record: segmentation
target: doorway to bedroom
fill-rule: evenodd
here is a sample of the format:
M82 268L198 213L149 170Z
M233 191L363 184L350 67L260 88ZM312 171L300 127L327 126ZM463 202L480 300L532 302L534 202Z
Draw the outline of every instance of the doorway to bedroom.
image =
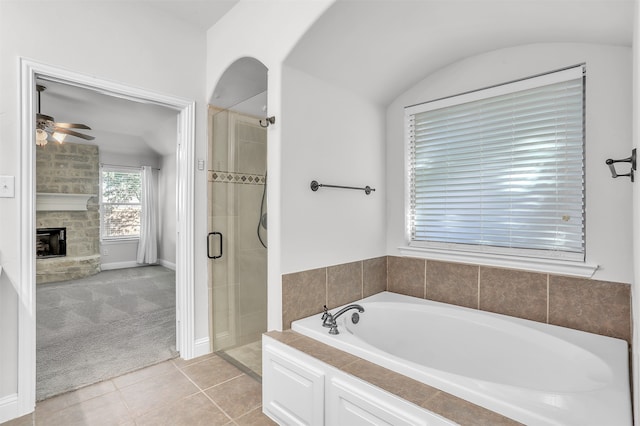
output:
M35 152L35 172L36 202L35 208L36 332L36 401L133 371L177 356L176 339L176 159L177 110L157 105L148 105L38 76L39 102L38 108L58 122L85 123L82 133L92 139L67 134L63 142L51 137L39 139Z

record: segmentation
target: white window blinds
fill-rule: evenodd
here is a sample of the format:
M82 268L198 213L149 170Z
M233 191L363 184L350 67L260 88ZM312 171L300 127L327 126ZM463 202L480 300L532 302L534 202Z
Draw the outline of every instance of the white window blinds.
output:
M486 252L584 260L584 87L583 66L406 108L405 113L409 151L409 233L412 246L444 247Z

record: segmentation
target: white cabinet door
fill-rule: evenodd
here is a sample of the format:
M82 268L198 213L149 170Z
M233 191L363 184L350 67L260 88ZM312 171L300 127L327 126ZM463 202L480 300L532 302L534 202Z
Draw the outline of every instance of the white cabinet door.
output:
M336 426L368 426L375 425L410 426L455 425L456 423L447 420L435 414L422 409L408 402L359 380L344 376L332 378L328 386L326 405L327 425Z
M300 355L291 355L269 343L269 339L265 337L263 341L263 411L275 421L281 425L324 425L324 372L319 368L306 361L306 357L302 360Z

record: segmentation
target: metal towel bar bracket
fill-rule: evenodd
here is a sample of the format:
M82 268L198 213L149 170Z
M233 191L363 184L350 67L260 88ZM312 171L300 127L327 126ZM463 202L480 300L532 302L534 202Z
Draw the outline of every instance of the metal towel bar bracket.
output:
M634 182L634 176L636 168L636 149L634 148L630 157L623 159L615 160L611 159L607 159L606 163L609 167L613 178L622 177L626 177L626 176L630 177L631 182ZM631 168L628 174L617 174L614 163L626 162L631 164Z
M364 187L365 188L347 186L331 185L318 183L316 180L313 180L310 185L311 190L315 192L316 191L321 187L335 188L348 189L358 190L362 190L368 195L373 191L375 191L375 189L368 186Z

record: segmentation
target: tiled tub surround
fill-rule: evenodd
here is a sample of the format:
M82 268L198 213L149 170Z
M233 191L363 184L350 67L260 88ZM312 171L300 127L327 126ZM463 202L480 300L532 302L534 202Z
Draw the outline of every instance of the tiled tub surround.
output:
M322 305L326 303L329 309L366 297L384 290L451 304L557 325L631 341L631 308L630 285L626 284L514 270L412 258L386 256L372 259L289 274L282 276L283 329L289 329L292 321L306 317L322 311Z
M67 255L64 257L36 260L36 280L38 284L82 278L96 274L100 271L99 237L100 227L98 196L89 198L86 211L36 211L36 228L44 228L67 227ZM97 146L84 145L69 143L60 144L54 143L36 149L36 193L99 194L99 152Z
M292 330L431 386L526 424L557 424L628 425L632 424L628 372L628 344L623 340L551 325L389 292L382 292L356 302L365 309L355 325L347 313L336 320L340 334L330 335L317 314L294 322Z
M489 410L432 387L363 359L292 331L278 332L273 331L265 334L299 351L371 384L414 404L446 418L454 421L461 425L483 425L502 426L522 424Z
M283 329L290 329L291 322L322 311L324 304L330 309L387 290L387 257L381 257L372 259L290 274L283 275L282 279L283 323Z
M446 303L552 324L622 339L631 342L631 296L629 284L602 281L522 271L404 257L386 256L382 257L282 275L283 333L272 332L267 334L310 355L433 412L462 424L519 424L512 420L382 367L290 331L291 322L321 312L323 303L330 309L346 304L385 290ZM341 361L344 357L353 362Z

